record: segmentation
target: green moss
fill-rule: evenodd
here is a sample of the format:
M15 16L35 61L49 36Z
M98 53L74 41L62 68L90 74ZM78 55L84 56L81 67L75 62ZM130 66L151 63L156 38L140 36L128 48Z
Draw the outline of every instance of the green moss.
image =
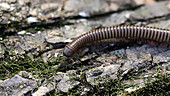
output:
M140 88L142 89L136 91L129 94L126 95L133 95L134 96L134 95L149 96L169 96L170 94L170 89L169 91L170 85L170 77L169 79L166 75L162 75L158 77L161 78L151 83L147 82L149 83L146 83L144 88Z
M92 85L86 81L86 79L85 72L82 73L79 79L75 79L78 80L80 82L80 86L78 86L75 88L71 90L70 89L68 93L61 93L61 92L57 94L53 93L50 94L61 95L65 95L70 96L68 95L74 96L78 96L80 95L82 90L80 89L87 87L91 87L91 90L85 94L83 95L88 96L100 96L102 93L102 95L111 96L123 95L128 96L126 95L134 96L138 95L143 96L151 96L156 95L165 96L169 96L170 92L169 90L170 84L169 82L170 80L167 75L157 75L156 80L151 82L149 81L151 80L147 80L144 85L145 87L142 88L138 90L131 93L127 93L125 90L125 89L130 87L134 87L136 86L135 83L129 84L125 84L124 81L127 78L121 78L120 80L120 76L119 74L117 75L118 79L116 80L112 80L107 77L103 79L104 81L104 83L100 83L96 85ZM132 77L127 77L132 80L137 80L133 77L135 76L130 76ZM101 79L100 77L99 79Z
M49 93L48 92L48 96L67 95L80 95L82 90L81 91L82 87L91 87L92 89L84 95L92 95L90 94L97 95L102 95L100 94L109 95L113 95L111 96L118 95L163 95L168 96L170 93L169 89L170 85L169 80L170 82L170 80L166 74L164 75L159 75L160 73L160 68L158 67L156 81L155 81L151 83L149 81L145 82L145 87L138 90L134 92L130 93L125 92L124 89L135 86L134 84L128 84L130 85L124 84L125 79L126 80L134 80L138 79L135 74L133 76L133 71L129 73L131 75L126 75L126 76L122 78L120 74L122 73L118 72L117 76L118 80L112 80L108 78L109 77L104 78L104 83L99 84L95 85L92 85L86 81L85 71L84 71L79 70L86 66L77 62L75 63L71 63L71 61L67 62L68 58L63 57L57 58L53 57L49 59L50 60L46 63L44 62L41 56L39 57L33 56L32 60L29 56L26 55L20 56L14 53L13 54L13 50L9 51L4 51L5 53L3 58L1 58L0 63L0 79L3 80L11 77L19 73L17 72L24 71L31 72L37 78L48 78L48 79L55 76L57 72L61 71L64 72L68 70L73 69L77 70L76 74L80 74L82 76L78 77L72 79L79 81L81 86L78 86L71 90L70 89L68 93L64 93L60 92L56 94L54 90ZM53 67L56 66L56 65L61 67Z
M55 65L59 64L59 61L58 60L56 61L47 62L47 63L44 62L42 57L41 56L39 57L33 56L33 58L28 57L30 56L24 55L20 56L16 54L11 50L9 53L9 51L5 51L4 56L5 57L0 58L0 80L5 80L3 79L9 78L15 75L16 74L18 74L18 72L23 71L31 72L34 76L35 75L40 78L47 78L52 76L56 74L57 71L58 73L58 69L53 67ZM56 60L55 58L54 60Z

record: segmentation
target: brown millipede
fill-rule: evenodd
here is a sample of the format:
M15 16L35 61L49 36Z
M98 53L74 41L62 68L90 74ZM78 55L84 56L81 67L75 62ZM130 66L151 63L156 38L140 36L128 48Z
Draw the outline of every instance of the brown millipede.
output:
M115 43L113 42L122 41L128 39L141 39L154 41L159 42L163 42L169 44L170 44L170 30L168 29L164 29L152 27L147 26L131 25L123 25L119 26L116 26L101 28L93 30L81 35L73 40L73 41L66 45L63 52L64 55L70 57L74 56L76 53L80 52L81 49L93 45L97 43L101 43L106 42L106 43L111 42Z

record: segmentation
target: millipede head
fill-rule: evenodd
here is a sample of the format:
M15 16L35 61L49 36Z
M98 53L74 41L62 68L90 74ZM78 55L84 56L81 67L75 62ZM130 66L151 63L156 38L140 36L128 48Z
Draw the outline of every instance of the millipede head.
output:
M70 57L74 55L74 51L68 47L66 46L63 51L63 55L69 57Z
M85 47L83 47L79 49L78 49L75 51L74 51L70 48L66 46L63 51L63 54L64 56L76 58L82 56L87 52L89 51L89 48Z

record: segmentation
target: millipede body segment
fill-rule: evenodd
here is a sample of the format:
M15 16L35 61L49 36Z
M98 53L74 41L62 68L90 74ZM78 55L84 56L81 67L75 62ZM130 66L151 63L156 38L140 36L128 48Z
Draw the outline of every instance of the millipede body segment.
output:
M147 26L131 25L122 25L120 26L116 26L101 28L93 30L81 35L65 46L63 53L66 56L71 57L75 55L75 53L77 53L83 48L94 45L95 43L108 42L112 42L124 40L128 39L141 39L154 41L159 42L164 42L168 44L170 44L170 30L168 29L164 29L152 27Z

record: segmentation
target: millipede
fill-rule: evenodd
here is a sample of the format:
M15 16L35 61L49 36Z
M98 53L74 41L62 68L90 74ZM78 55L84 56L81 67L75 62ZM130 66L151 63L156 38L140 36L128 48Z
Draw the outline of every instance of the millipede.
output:
M64 49L63 54L68 57L73 57L75 54L79 54L81 51L90 46L92 46L96 44L104 43L108 43L112 42L112 43L121 41L132 40L141 40L139 39L154 41L156 42L170 44L170 31L169 29L165 29L153 27L148 26L130 25L121 25L117 26L114 26L102 28L96 29L93 30L83 34L76 38L71 42L66 45Z

